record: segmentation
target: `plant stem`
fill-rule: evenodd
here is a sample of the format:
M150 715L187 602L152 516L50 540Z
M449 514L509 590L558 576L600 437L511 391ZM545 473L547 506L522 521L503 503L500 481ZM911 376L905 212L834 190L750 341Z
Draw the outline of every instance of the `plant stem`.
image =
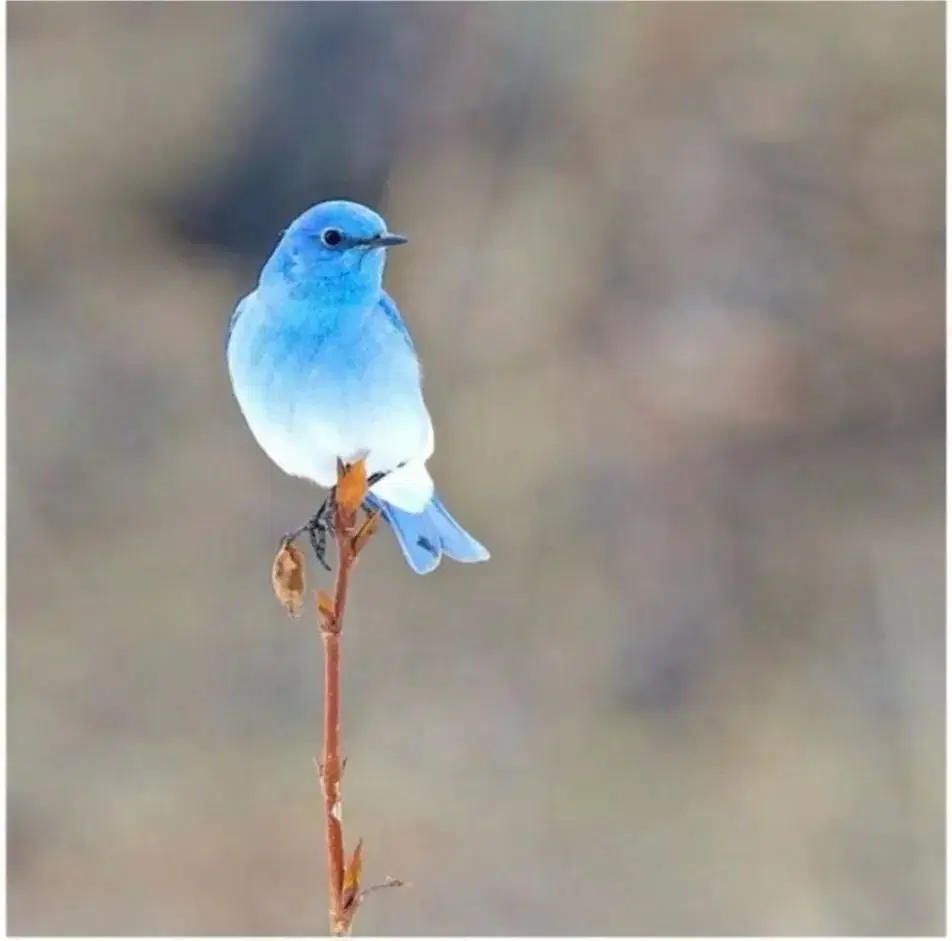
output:
M334 509L334 518L338 560L331 611L318 610L324 657L324 704L323 745L320 775L324 800L330 927L331 935L348 935L353 912L344 899L345 858L343 841L340 784L342 766L339 749L340 711L340 637L351 569L354 559L352 543L356 514L337 503Z

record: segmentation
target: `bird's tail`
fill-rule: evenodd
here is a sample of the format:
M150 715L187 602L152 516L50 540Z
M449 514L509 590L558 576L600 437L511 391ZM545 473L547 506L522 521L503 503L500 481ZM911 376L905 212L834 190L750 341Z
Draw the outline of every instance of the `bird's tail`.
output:
M408 564L417 574L426 574L437 567L443 554L460 562L479 562L489 559L489 552L457 523L434 494L422 512L414 514L395 507L371 493L365 497L365 503L373 509L378 509L391 528Z

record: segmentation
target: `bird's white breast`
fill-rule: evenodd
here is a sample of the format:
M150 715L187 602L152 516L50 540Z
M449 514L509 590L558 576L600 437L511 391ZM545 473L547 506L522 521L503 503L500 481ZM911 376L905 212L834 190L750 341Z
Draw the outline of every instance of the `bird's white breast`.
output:
M252 294L243 301L229 340L228 363L237 400L256 441L274 462L288 474L310 479L327 488L336 482L337 459L348 462L365 457L368 474L392 471L403 463L408 467L379 484L375 492L411 513L423 509L432 492L432 483L424 465L433 450L432 424L422 397L419 368L414 352L396 326L383 315L345 324L329 333L318 325L278 318Z

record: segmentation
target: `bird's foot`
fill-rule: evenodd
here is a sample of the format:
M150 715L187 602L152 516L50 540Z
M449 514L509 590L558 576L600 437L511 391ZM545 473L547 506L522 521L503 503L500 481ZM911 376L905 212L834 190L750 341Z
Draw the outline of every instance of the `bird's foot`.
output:
M282 544L290 544L306 532L316 558L323 568L329 572L332 570L326 559L328 541L328 537L334 533L334 516L336 487L332 487L328 492L328 496L311 518L303 525L283 537ZM385 472L376 472L367 479L367 490L386 476ZM369 514L375 509L365 502L361 507Z
M326 558L328 535L330 525L327 520L322 520L313 526L309 526L307 530L310 542L316 558L319 563L329 573L332 569Z
M325 500L314 514L306 523L284 536L283 541L286 545L292 542L306 532L317 560L326 571L330 572L331 568L326 559L328 535L333 532L333 522L334 488L332 488Z

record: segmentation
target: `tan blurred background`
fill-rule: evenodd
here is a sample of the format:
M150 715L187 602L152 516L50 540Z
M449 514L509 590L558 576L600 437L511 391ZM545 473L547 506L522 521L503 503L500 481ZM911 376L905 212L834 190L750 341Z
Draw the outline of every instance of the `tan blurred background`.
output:
M403 876L414 888L372 899L358 918L359 934L924 934L944 931L944 235L943 8L936 4L656 5L149 4L17 4L9 10L9 929L14 934L313 934L325 931L322 825L312 759L319 741L320 649L312 623L288 621L271 596L268 571L279 535L314 509L318 491L283 476L256 447L229 392L222 351L225 322L288 221L313 202L342 195L376 205L412 243L394 256L388 278L421 350L439 447L431 465L449 507L494 552L491 564L413 577L388 534L377 537L359 571L344 643L345 834L365 837L367 877Z

